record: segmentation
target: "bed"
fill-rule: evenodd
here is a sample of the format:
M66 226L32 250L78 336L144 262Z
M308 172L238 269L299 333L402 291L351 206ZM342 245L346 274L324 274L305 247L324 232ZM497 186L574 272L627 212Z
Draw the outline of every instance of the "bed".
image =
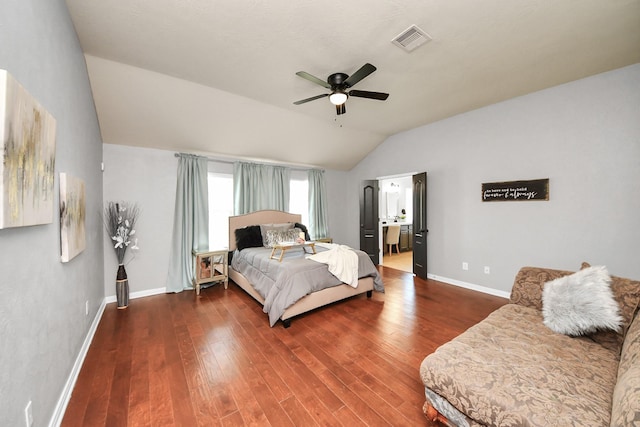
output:
M229 217L229 250L232 254L232 261L229 267L229 278L262 305L264 310L268 314L271 327L280 319L285 328L289 327L293 317L332 303L364 293L370 298L373 290L384 292L382 281L378 271L369 258L363 251L357 251L361 277L357 278L357 287L342 283L333 276L333 280L327 279L327 287L311 292L292 303L286 302L287 306L274 307L271 294L266 295L264 289L258 291L246 276L252 277L255 282L257 270L266 268L262 267L253 269L253 276L247 273L243 274L236 270L232 265L241 263L245 264L251 261L243 261L241 257L246 253L257 257L260 248L248 248L237 252L236 241L236 230L262 224L300 223L302 215L273 210L263 210L247 214ZM311 275L316 278L325 273L320 272L318 265L324 266L324 270L328 270L327 265L304 259L302 247L300 251L289 250L281 263L274 258L268 261L268 269L275 268L288 268L289 263L295 264L297 269L301 269L303 263L310 263L310 268L316 269ZM317 242L316 247L323 245ZM262 248L269 253L270 249ZM364 253L366 261L362 257ZM309 276L309 273L301 273ZM291 281L295 282L295 276Z

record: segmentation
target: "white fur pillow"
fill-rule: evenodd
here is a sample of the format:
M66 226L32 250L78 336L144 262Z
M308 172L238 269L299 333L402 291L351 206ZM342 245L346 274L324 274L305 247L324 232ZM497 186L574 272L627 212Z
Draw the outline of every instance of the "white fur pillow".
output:
M555 332L573 336L589 334L601 329L619 330L623 320L619 313L619 308L610 286L611 279L606 268L602 266L595 266L583 269L571 275L565 276L545 283L542 296L544 324Z

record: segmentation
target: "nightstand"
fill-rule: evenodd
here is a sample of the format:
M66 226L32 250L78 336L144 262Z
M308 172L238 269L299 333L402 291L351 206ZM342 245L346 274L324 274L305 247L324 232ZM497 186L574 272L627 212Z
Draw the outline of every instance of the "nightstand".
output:
M320 238L315 240L316 242L327 243L333 243L333 241L331 237L327 237L323 238Z
M200 295L200 289L202 284L223 281L225 290L228 288L228 248L214 250L192 250L194 265L195 276L193 279L193 284L196 291L196 295Z

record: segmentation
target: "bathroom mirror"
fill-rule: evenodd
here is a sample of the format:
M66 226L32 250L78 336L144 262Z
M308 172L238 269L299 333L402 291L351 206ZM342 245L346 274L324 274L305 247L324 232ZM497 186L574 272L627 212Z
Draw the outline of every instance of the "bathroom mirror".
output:
M386 192L386 198L387 218L394 218L399 215L399 192Z

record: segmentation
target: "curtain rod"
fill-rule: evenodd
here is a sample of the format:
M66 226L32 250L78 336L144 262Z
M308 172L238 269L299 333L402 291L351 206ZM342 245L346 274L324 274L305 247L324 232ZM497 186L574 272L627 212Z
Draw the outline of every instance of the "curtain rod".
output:
M210 162L215 162L227 164L232 164L235 162L233 161L215 159L205 156L196 155L184 153L174 153L175 158L176 157L189 156L200 157L204 157Z
M319 169L323 172L326 170L318 168L310 167L293 167L285 165L279 164L274 164L255 162L250 161L234 160L236 161L228 160L223 160L219 159L211 158L207 156L202 156L184 153L174 153L174 157L180 157L184 155L188 156L192 156L205 157L208 162L215 162L225 164L233 164L237 161L241 161L247 163L256 163L275 166L279 166L286 167L293 171L307 171L313 169Z

